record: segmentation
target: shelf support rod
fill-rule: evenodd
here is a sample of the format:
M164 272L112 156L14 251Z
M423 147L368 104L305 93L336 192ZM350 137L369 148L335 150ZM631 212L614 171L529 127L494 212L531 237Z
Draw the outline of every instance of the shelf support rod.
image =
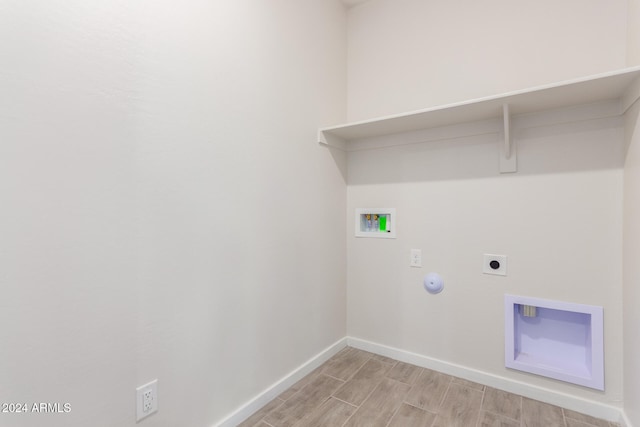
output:
M510 111L509 104L503 104L503 109L504 131L504 153L507 160L511 158L511 149L510 126Z
M512 140L511 132L510 111L510 105L505 103L503 106L504 139L501 149L500 158L500 173L512 173L517 171L517 162L515 146Z

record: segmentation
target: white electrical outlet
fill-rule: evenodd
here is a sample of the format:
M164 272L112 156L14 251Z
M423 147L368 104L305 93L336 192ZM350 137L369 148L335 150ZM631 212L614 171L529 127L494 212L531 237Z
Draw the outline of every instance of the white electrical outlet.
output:
M507 275L507 255L484 254L483 271L484 274L500 275L505 276Z
M153 409L154 403L155 402L152 389L149 388L143 392L143 413L147 413Z
M410 266L413 267L422 267L422 254L420 249L411 249L410 260Z
M139 387L136 390L137 414L136 420L138 421L158 411L157 379L149 383Z

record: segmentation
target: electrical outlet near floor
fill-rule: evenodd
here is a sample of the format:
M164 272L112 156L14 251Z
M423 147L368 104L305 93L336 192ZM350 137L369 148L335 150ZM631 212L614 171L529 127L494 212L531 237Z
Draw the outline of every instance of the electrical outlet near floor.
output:
M137 388L136 391L137 415L136 420L139 421L157 411L158 407L157 385L158 379Z

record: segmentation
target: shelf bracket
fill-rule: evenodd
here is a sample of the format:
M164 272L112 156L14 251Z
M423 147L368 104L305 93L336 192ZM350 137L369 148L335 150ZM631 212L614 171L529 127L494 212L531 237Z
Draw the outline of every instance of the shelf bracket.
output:
M517 171L517 162L516 147L511 136L510 109L509 104L503 104L504 139L504 141L501 145L500 152L500 173L512 173Z
M317 139L319 144L327 145L328 146L337 148L341 150L346 151L346 144L344 140L324 130L320 129L318 133Z
M637 101L640 99L640 77L636 77L622 96L621 114L625 114L633 105Z

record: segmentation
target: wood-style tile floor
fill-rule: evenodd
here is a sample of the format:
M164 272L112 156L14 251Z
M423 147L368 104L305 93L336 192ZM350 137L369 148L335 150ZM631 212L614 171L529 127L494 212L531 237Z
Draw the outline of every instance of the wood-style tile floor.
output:
M239 425L243 427L455 427L618 427L618 424L599 419L423 368L353 348L347 347Z

